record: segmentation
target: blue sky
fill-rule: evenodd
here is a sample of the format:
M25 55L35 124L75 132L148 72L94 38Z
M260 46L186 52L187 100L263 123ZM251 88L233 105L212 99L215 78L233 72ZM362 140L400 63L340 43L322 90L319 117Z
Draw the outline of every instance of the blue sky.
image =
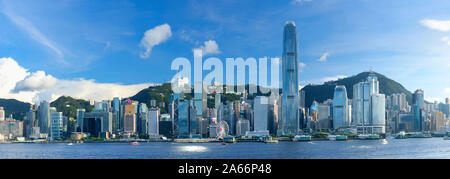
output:
M116 87L121 90L108 93L104 98L114 95L126 96L151 83L162 83L170 80L176 72L170 70L171 61L179 56L193 59L192 49L204 46L207 41L214 41L218 48L212 51L211 55L223 59L227 57L281 57L283 24L287 21L294 21L298 27L301 56L300 61L304 66L300 76L302 86L312 83L321 83L327 80L356 74L371 68L401 83L409 90L424 89L426 98L440 100L450 96L450 24L450 1L445 0L423 1L362 0L354 1L330 0L263 0L259 1L241 0L225 0L221 1L201 0L134 1L128 0L101 1L91 0L42 1L28 0L16 1L0 0L0 56L16 62L23 72L22 77L11 81L4 90L0 89L0 98L15 98L26 101L41 99L53 99L59 95L67 94L82 98L95 98L97 94L72 92L72 85L89 83L94 86L100 85L102 90ZM170 27L170 36L154 43L147 58L141 58L146 49L140 44L146 32L164 24ZM23 91L10 94L9 88L17 89L14 81L28 87ZM46 84L27 83L26 79L33 76ZM45 72L37 75L37 71Z

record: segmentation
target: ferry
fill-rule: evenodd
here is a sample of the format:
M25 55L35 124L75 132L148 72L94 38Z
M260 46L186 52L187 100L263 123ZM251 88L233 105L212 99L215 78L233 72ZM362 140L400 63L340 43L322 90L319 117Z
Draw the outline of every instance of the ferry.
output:
M411 138L430 138L432 137L430 133L429 133L416 132L412 134L408 137Z
M230 136L226 136L223 138L223 142L228 143L236 143L236 139L234 137Z
M310 141L311 141L311 136L309 135L296 135L292 140L295 142Z
M395 137L395 139L407 139L408 137L404 131L402 131L398 133Z
M336 141L345 141L349 138L345 135L337 135L336 137Z
M358 139L363 140L375 140L380 139L380 136L377 134L359 134L358 137Z
M271 143L278 143L278 140L274 139L271 137L265 137L263 140L263 142L268 144Z
M337 137L338 136L332 135L328 135L328 140L331 141L336 141Z

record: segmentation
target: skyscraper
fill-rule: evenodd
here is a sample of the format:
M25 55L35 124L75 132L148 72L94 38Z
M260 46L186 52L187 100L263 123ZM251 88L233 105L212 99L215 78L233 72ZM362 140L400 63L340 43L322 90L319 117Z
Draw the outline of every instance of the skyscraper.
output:
M132 102L134 101L128 100L127 101L124 107L124 132L127 133L134 134L136 131L136 116L135 103Z
M347 127L349 125L348 110L348 101L346 87L344 86L336 86L335 88L333 100L333 128L336 129L343 127Z
M298 72L299 64L299 57L298 50L299 52L297 37L297 32L296 27L294 22L286 22L284 29L283 43L282 62L282 76L283 80L282 87L282 114L281 135L294 135L298 133L299 127L299 101L300 103L299 94L299 70Z
M268 125L268 115L269 105L269 101L268 97L264 96L256 96L254 100L254 120L255 118L254 125L254 131L257 132L261 132L268 135L269 134Z
M148 120L148 134L152 136L156 136L159 135L159 118L160 112L159 108L151 108L149 109Z
M114 99L113 97L112 106L113 120L114 124L113 125L113 131L116 132L117 132L121 130L121 127L122 121L120 117L121 102L120 98L116 97Z
M188 100L183 99L179 99L177 100L178 106L177 113L177 117L175 120L178 138L188 138L190 133L189 126L190 101Z
M39 121L40 133L44 133L49 134L50 132L50 106L49 102L45 101L42 101L39 106L39 114L38 119Z
M4 121L5 119L5 111L3 107L0 107L0 121Z
M425 105L424 100L424 91L420 89L419 89L415 91L412 96L413 100L412 103L413 107L414 121L414 128L416 132L424 131L424 109Z
M63 116L62 112L51 112L51 122L50 135L51 139L61 139L63 136Z
M352 125L356 126L359 133L385 133L385 98L384 94L379 94L379 82L377 77L375 73L371 71L366 79L366 81L357 83L353 86L352 113L353 123Z
M83 132L83 123L85 111L85 109L77 109L77 114L76 118L77 122L76 125L77 123L77 129L75 129L79 132Z
M137 130L139 134L148 134L148 108L146 104L144 103L140 103L139 106L137 125Z

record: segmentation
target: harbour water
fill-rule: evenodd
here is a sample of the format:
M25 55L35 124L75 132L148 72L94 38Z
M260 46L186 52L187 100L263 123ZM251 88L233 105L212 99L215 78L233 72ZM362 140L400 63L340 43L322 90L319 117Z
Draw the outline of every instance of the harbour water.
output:
M342 158L357 159L400 158L404 159L415 158L450 158L450 140L443 140L443 138L422 138L402 139L402 140L390 138L391 139L369 140L327 141L295 142L280 142L276 144L270 144L251 142L244 142L226 145L222 145L219 143L179 143L165 142L143 143L135 146L124 143L89 143L68 145L64 143L24 143L0 144L0 158L37 159L197 159L201 158L210 159L306 159L317 159Z

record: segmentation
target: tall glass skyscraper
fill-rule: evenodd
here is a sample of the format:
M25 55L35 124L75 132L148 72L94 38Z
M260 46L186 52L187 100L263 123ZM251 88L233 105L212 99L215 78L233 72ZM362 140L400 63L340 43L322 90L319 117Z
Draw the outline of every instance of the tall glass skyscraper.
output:
M190 131L189 128L189 118L190 100L180 99L178 101L178 111L177 109L178 116L176 119L177 130L178 134L178 138L188 138L189 136Z
M40 133L44 133L49 134L50 132L50 123L51 125L50 116L50 106L49 102L45 101L42 101L39 106L39 114L38 119L39 121Z
M85 112L87 110L83 109L77 109L77 114L76 119L77 117L76 121L77 119L77 128L79 128L75 130L78 132L83 132L83 123Z
M335 88L333 100L333 128L337 129L341 127L345 127L349 125L348 118L348 100L347 96L346 87L344 86L336 86Z
M424 91L420 89L419 89L415 91L412 96L413 100L412 102L413 107L414 121L414 128L416 132L424 131L424 113L423 111L425 106L424 99Z
M294 22L286 22L284 29L283 43L282 62L282 76L283 80L282 93L282 118L281 135L294 135L298 133L299 127L299 88L299 52L296 27Z

